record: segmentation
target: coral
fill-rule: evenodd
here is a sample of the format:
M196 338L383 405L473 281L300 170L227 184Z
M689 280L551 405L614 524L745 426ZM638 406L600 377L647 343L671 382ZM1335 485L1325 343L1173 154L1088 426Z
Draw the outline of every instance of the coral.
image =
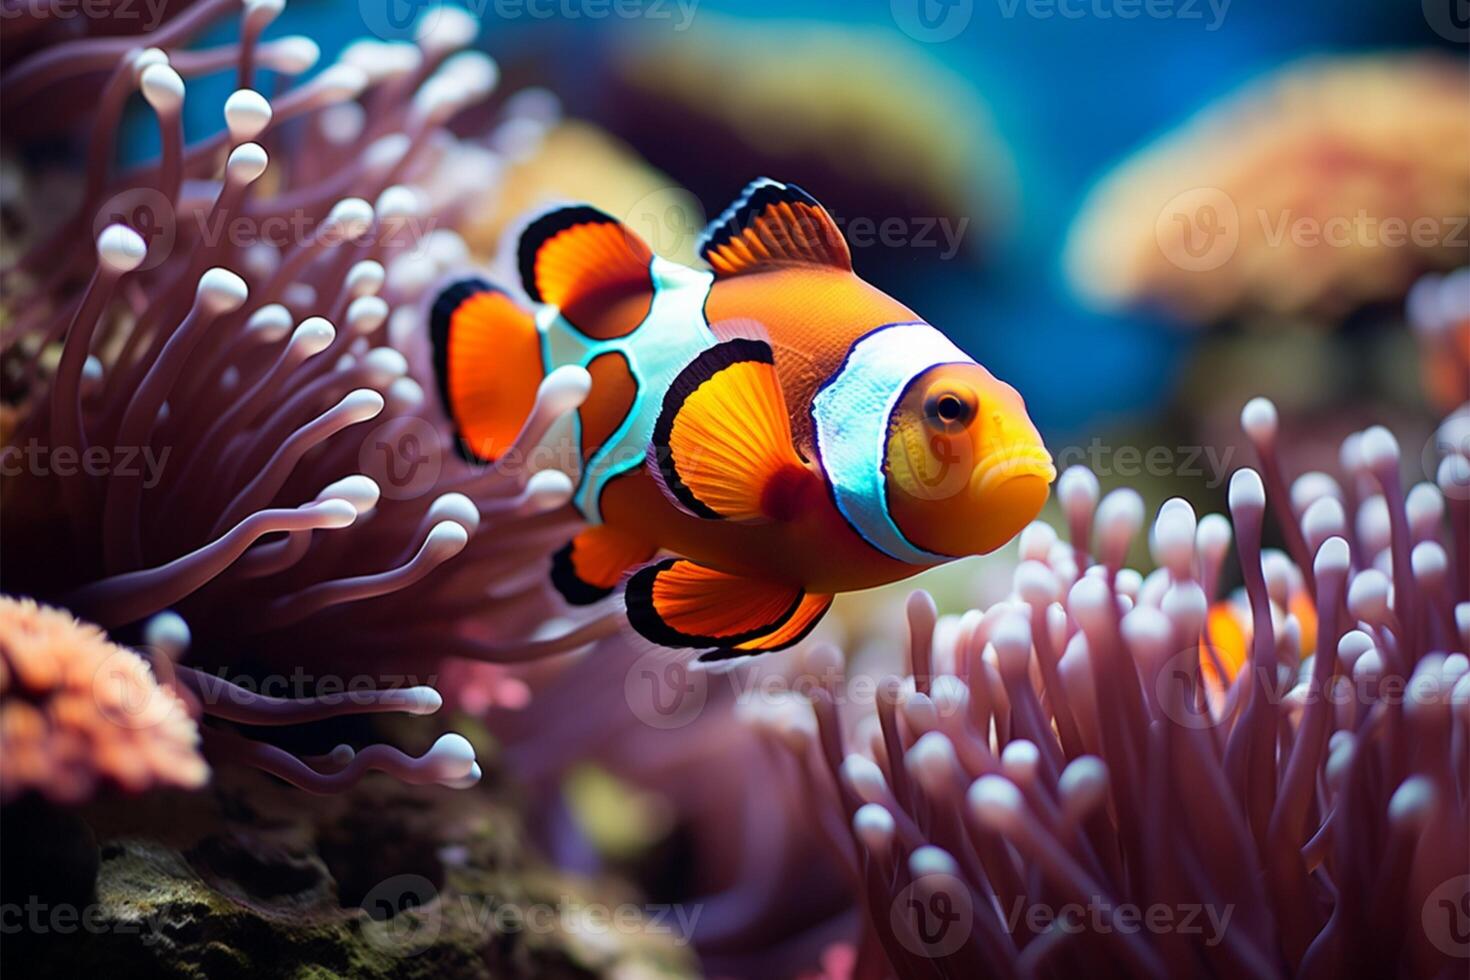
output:
M1465 755L1470 749L1470 582L1470 460L1450 446L1434 482L1403 490L1399 445L1379 426L1356 435L1345 448L1346 481L1305 472L1287 489L1274 406L1257 399L1241 415L1261 468L1237 470L1230 486L1230 517L1196 514L1178 497L1161 507L1148 539L1158 569L1145 578L1123 562L1146 517L1140 497L1122 488L1101 499L1092 473L1075 467L1058 482L1067 536L1039 522L1024 533L1010 599L940 625L928 595L915 592L908 605L910 639L906 674L873 678L849 671L836 647L818 646L805 653L802 688L753 701L747 716L800 767L794 785L844 861L864 918L853 976L1064 976L1112 971L1129 976L1447 976L1466 951L1453 916L1470 887ZM1249 610L1248 652L1239 671L1222 670L1207 612L1223 585L1232 538ZM1262 551L1268 504L1286 541L1286 553ZM1297 591L1309 596L1313 626L1290 609Z
M75 803L90 797L98 785L108 785L134 793L157 787L195 788L204 784L210 772L199 751L199 732L182 699L158 683L145 660L132 651L109 642L100 629L79 622L65 612L22 599L0 596L0 757L0 801L9 802L33 790L59 803Z
M361 40L306 80L319 52L307 37L265 38L280 3L200 0L147 34L56 40L6 69L3 102L38 115L69 86L106 75L85 130L72 135L88 147L77 206L28 231L30 246L5 273L4 358L10 407L4 484L5 589L59 604L119 636L143 639L178 689L201 713L241 724L282 725L365 712L433 713L442 699L428 686L442 657L518 662L584 645L613 629L609 618L575 624L562 636L528 638L547 614L544 589L524 575L571 533L566 476L519 465L474 469L460 460L419 379L429 376L419 301L435 280L467 260L455 227L470 194L494 196L500 144L534 151L546 97L509 102L488 135L458 138L448 124L493 93L498 69L484 53L463 50L479 27L462 8L423 10L416 43ZM308 761L210 724L203 731L209 755L255 765L316 791L338 790L374 768L414 781L470 782L478 773L466 741L449 733L421 760L382 745ZM186 142L181 114L190 78L233 71L238 87L223 103L224 130ZM110 165L126 102L140 91L163 138L160 158L118 171ZM528 445L587 394L586 373L571 368L547 378L521 437ZM210 49L183 46L206 25L236 14L241 40ZM282 698L242 682L276 678L291 670ZM69 127L62 113L38 125Z
M1296 64L1251 84L1121 164L1095 188L1071 228L1065 261L1072 284L1086 299L1103 306L1157 305L1188 322L1206 323L1245 312L1339 314L1373 301L1399 299L1420 273L1464 263L1465 218L1470 215L1470 105L1464 61L1421 54L1347 57Z

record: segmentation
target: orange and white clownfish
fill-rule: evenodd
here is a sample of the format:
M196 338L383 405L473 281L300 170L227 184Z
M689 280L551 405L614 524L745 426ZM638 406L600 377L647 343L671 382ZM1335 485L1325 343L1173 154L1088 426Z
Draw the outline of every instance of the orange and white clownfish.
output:
M810 633L837 594L893 582L954 558L996 550L1037 517L1056 471L1020 396L909 309L854 274L848 245L827 210L797 186L760 178L707 228L699 245L710 272L664 260L615 218L586 205L560 207L530 222L519 239L518 264L529 306L481 280L458 281L436 297L429 318L441 398L467 457L491 463L512 446L546 373L577 364L591 375L590 395L541 439L572 470L574 504L588 524L552 561L551 580L567 602L590 605L623 586L627 615L634 630L657 645L702 651L702 663L786 648Z

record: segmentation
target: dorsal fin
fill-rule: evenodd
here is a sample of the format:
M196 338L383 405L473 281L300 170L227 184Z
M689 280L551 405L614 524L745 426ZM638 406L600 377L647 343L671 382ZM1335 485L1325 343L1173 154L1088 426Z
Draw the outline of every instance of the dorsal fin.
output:
M638 327L648 310L653 292L650 268L653 253L642 239L618 220L591 205L579 204L555 208L534 219L521 234L518 249L518 263L525 291L535 301L557 306L569 322L583 333L601 339L625 335Z
M761 177L749 184L738 198L707 227L699 242L699 252L721 278L790 265L810 265L852 271L851 254L840 230L826 209L802 188Z

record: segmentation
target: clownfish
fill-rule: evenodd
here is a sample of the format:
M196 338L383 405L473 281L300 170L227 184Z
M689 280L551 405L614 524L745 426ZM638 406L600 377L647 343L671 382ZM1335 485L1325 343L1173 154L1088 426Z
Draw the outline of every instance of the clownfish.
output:
M697 270L663 259L618 220L589 205L563 206L533 219L520 235L516 258L528 304L479 278L454 282L434 298L428 319L440 398L466 458L492 464L511 446L533 406L539 382L565 364L585 367L592 384L583 404L547 431L540 446L554 446L575 486L572 502L588 525L553 557L550 581L569 604L591 605L623 587L628 622L656 645L702 651L699 662L721 661L786 648L809 634L838 594L894 582L946 561L999 548L1037 517L1056 471L1021 397L914 312L855 275L846 239L823 206L797 186L760 178L701 235L698 250L711 269Z

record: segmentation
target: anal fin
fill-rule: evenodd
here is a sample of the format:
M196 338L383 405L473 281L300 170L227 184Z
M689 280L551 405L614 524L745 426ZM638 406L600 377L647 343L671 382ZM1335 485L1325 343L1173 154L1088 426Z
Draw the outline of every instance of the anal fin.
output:
M803 596L801 588L771 583L723 572L683 558L669 558L642 568L630 578L625 593L629 622L637 632L654 643L673 648L700 648L735 645L763 635L783 625L797 609Z
M590 605L611 594L627 569L651 559L657 550L655 545L604 524L587 528L578 534L552 557L551 583L567 602L573 605Z

